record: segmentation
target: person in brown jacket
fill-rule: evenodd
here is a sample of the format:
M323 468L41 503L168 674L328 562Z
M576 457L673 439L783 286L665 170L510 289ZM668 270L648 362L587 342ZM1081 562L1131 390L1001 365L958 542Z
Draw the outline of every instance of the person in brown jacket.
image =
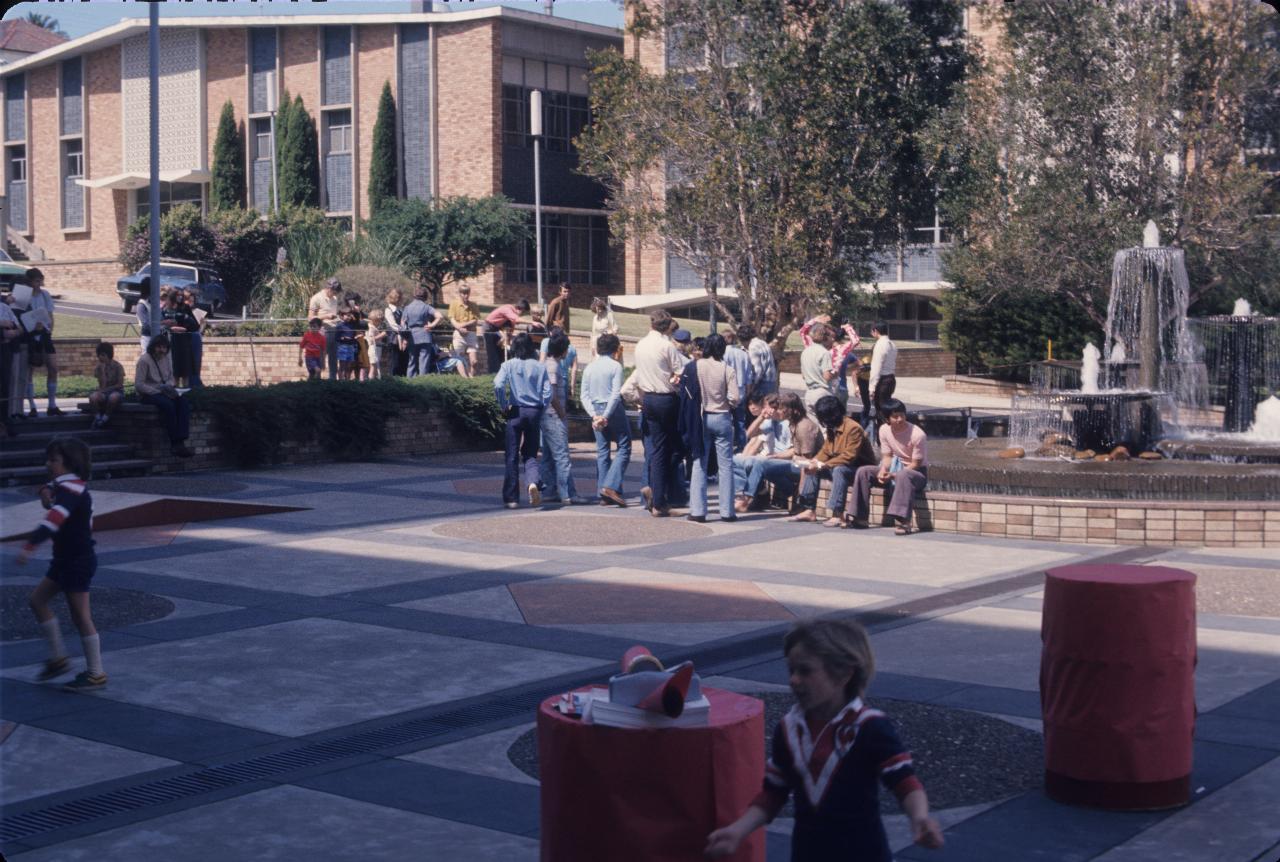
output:
M571 291L569 283L561 283L558 296L551 300L546 307L545 324L548 330L554 327L560 327L567 335L570 331L569 322L570 307L569 302Z
M845 502L848 490L859 467L875 464L875 456L870 442L861 426L844 415L844 408L835 396L824 396L815 403L814 412L824 433L822 446L814 457L802 463L797 458L797 463L801 470L800 512L792 517L791 521L808 522L817 521L816 511L819 482L820 478L830 478L831 486L828 506L831 515L822 525L828 527L843 527Z

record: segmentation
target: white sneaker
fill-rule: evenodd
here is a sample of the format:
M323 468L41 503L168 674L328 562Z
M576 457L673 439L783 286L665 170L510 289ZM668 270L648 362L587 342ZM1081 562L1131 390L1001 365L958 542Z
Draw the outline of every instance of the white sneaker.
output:
M530 483L527 489L529 502L531 507L540 507L542 502L541 497L541 493L536 483Z

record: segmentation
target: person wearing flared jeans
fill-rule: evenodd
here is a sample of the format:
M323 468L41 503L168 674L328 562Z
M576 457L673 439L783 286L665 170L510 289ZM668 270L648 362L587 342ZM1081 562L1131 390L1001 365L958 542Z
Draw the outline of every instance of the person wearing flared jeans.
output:
M879 482L878 475L881 468L877 465L859 467L854 482L854 507L853 518L858 521L865 521L869 518L871 488L875 486L884 487L892 486L891 496L886 510L887 514L903 522L910 523L913 504L916 495L925 489L927 482L927 467L922 465L918 471L905 467L892 474L887 482Z
M598 484L598 490L608 489L622 496L623 481L631 456L631 437L630 422L623 407L619 405L608 417L606 425L602 428L592 428L595 437ZM616 448L611 455L611 444Z
M704 518L707 512L708 482L706 466L714 448L718 464L719 513L722 520L735 520L733 504L734 500L733 451L733 446L735 431L734 418L731 412L704 413L703 452L694 459L690 492L690 516Z
M538 483L539 471L537 458L541 420L544 408L520 406L510 408L506 421L505 448L505 466L503 492L504 503L515 503L519 501L520 478L522 470L525 487Z

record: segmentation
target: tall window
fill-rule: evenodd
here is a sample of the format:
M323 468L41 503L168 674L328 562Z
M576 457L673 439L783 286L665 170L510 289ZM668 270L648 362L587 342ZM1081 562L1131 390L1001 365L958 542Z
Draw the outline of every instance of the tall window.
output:
M574 284L591 285L607 285L609 281L609 254L607 218L603 216L591 216L543 212L543 276L546 283L566 281ZM513 250L508 275L518 281L532 284L537 281L537 251L534 235L534 213L528 212L528 239Z
M65 175L69 178L84 178L84 160L82 139L75 139L64 142L64 167Z
M161 216L176 207L185 204L190 204L204 212L204 184L196 183L174 183L160 182L160 212ZM149 190L145 188L134 191L137 217L141 217L149 213Z
M502 111L504 144L510 146L533 147L529 114L530 93L535 90L543 90L543 141L547 150L553 152L576 152L573 141L590 122L590 109L585 69L566 65L505 56L503 70Z
M10 147L10 163L9 180L12 182L24 182L27 178L27 167L26 150L25 146L18 146L14 147Z
M327 123L326 152L331 153L348 153L352 151L352 135L351 110L329 111L325 115Z

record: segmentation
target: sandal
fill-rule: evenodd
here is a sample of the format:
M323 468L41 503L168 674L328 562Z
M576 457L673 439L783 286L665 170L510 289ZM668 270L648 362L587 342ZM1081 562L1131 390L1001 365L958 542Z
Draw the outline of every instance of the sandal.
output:
M845 523L844 518L842 517L834 517L834 516L827 519L823 522L823 526L827 528L843 528Z
M811 511L813 510L802 510L798 513L793 515L787 519L790 522L812 522L816 521L816 515Z
M912 526L907 523L899 523L895 529L895 535L903 536L911 534L913 530Z

